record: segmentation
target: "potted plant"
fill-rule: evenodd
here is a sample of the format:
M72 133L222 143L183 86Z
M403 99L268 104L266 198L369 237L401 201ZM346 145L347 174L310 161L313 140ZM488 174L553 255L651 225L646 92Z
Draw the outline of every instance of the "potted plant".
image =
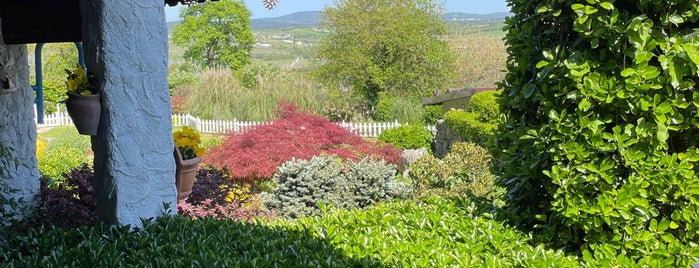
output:
M175 143L174 155L176 164L176 185L178 192L178 200L184 199L191 194L193 184L195 180L197 167L201 160L200 156L204 154L204 149L200 145L200 134L195 131L190 127L184 126L182 130L174 132L173 136Z
M83 66L79 65L76 69L72 71L66 69L67 76L66 81L67 95L66 106L68 113L77 129L80 134L87 135L97 135L101 114L101 106L99 88L94 77L86 72Z

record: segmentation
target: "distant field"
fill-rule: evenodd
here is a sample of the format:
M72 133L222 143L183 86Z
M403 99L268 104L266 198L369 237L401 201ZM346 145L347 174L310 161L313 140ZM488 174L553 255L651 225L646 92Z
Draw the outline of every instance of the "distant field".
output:
M252 51L252 60L260 62L288 68L293 67L294 70L305 69L312 64L310 60L313 56L313 49L321 40L322 36L327 33L315 27L300 27L296 28L275 29L254 31L256 45ZM469 36L495 37L500 38L504 37L504 33L502 29L504 23L495 21L487 21L480 24L449 23L449 32L448 37L449 41L457 47L461 47L459 40L462 40ZM180 64L184 62L183 56L184 48L175 45L170 43L170 64Z

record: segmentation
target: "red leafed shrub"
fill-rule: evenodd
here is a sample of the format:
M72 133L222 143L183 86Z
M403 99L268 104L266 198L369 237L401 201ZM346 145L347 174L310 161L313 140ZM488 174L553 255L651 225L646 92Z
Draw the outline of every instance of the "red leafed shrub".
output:
M210 148L209 152L203 157L203 161L218 167L229 167L233 180L240 180L254 183L271 178L280 164L293 159L308 159L320 155L336 155L341 158L357 160L367 157L374 157L398 165L400 161L400 151L394 146L389 144L367 141L325 118L319 116L297 111L296 106L292 104L280 103L280 107L277 113L278 118L270 125L259 126L254 129L239 135L230 134L224 140L221 145Z

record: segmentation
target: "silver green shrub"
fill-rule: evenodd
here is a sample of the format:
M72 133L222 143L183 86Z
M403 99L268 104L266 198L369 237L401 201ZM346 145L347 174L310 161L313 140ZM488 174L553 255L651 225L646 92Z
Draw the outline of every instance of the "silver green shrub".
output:
M410 185L395 181L396 166L380 161L365 159L358 162L344 162L340 159L329 157L314 157L309 160L295 160L289 161L280 166L272 180L276 186L268 193L263 194L263 202L266 208L274 211L279 216L291 218L320 215L321 211L319 207L320 203L346 209L363 208L383 200L398 198L412 198L412 190Z

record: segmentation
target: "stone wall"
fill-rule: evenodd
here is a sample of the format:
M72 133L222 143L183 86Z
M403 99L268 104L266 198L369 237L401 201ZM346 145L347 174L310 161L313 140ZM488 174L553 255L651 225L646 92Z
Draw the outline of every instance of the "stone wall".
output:
M36 155L36 141L37 135L33 108L34 94L29 83L29 70L26 45L5 45L0 42L0 64L9 67L10 71L16 74L17 91L0 94L0 144L6 149L9 156L0 161L0 180L18 191L14 197L30 200L39 192L39 174Z

